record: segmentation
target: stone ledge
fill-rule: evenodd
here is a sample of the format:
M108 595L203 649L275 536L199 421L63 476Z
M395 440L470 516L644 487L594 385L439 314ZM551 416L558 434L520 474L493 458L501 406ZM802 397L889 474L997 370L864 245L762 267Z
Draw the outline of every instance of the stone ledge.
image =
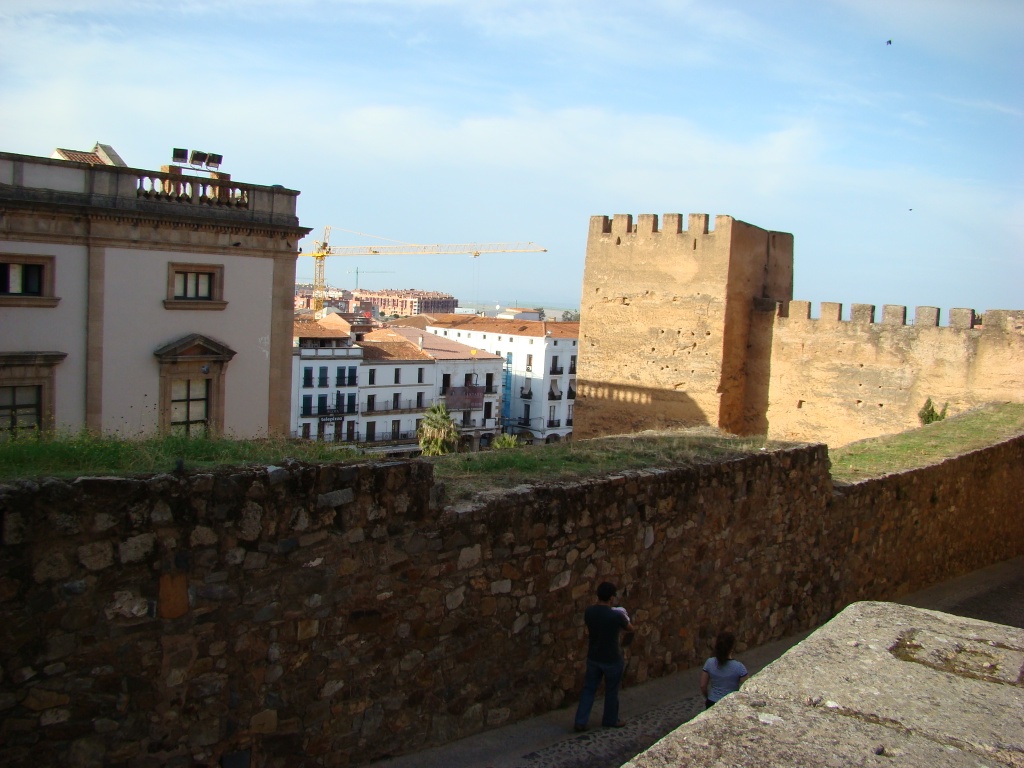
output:
M890 603L864 602L854 604L748 681L742 691L727 697L626 764L630 768L653 768L668 765L686 765L695 768L734 766L797 765L1007 766L1024 764L1024 630Z

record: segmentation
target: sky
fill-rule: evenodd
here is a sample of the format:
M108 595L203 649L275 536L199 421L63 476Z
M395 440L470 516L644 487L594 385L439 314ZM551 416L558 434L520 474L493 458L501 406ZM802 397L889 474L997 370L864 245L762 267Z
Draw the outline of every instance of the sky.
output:
M174 146L220 153L234 181L299 189L299 223L314 230L300 245L307 254L328 225L331 245L535 242L545 253L328 258L327 283L362 288L414 288L452 293L465 305L579 307L589 217L593 215L688 213L724 214L795 237L795 298L817 302L920 305L948 308L1024 309L1024 3L1019 0L648 0L232 0L1 0L0 5L0 151L48 157L55 147L90 150L97 141L111 145L130 166L152 170L169 163ZM314 260L300 256L296 276L311 281Z

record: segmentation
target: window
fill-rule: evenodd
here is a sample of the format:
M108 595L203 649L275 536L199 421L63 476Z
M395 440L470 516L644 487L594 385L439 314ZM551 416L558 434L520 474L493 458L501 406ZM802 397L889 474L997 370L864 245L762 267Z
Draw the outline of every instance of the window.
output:
M401 368L396 367L394 371L394 384L401 384Z
M348 393L346 397L346 413L356 413L356 393Z
M172 380L171 385L171 401L170 430L172 434L183 435L191 437L204 436L209 433L209 380L204 378Z
M312 416L312 395L302 395L302 403L300 415L306 417Z
M570 374L575 374L577 365L577 356L573 354L570 358L570 371L569 369Z
M355 386L357 383L357 367L353 366L348 366L348 379L347 384L350 386Z
M5 263L0 266L0 293L6 294L42 296L43 266L39 264Z
M346 377L345 376L345 368L338 365L336 373L336 385L334 386L340 387L345 386Z
M16 254L0 254L0 306L55 307L61 299L54 296L54 257Z
M424 380L424 368L420 367L417 372L417 383L423 384Z
M318 387L329 387L329 381L328 366L320 366L318 374Z
M225 369L236 352L219 342L199 334L190 334L153 350L160 367L159 427L162 432L191 436L223 434L225 409Z
M365 440L369 442L376 440L375 425L375 421L367 421L365 427Z
M171 263L168 266L168 276L167 295L163 305L168 309L223 310L228 304L223 299L223 265Z
M311 439L311 424L307 422L302 424L302 439Z
M494 377L493 373L485 373L485 393L494 393Z
M313 387L313 367L304 367L303 372L303 377L302 386L305 388L309 388Z
M484 419L492 419L492 403L487 401L484 405Z
M36 431L42 429L42 385L29 385L27 386L0 386L0 441L4 441L22 431Z
M368 372L368 385L375 385L375 375L376 371L374 368L370 368Z
M367 395L367 401L366 408L367 412L373 412L375 409L375 395Z
M393 410L399 410L401 406L400 401L400 393L394 393L393 395L392 406Z
M467 387L473 386L473 382L474 380L475 374L471 373L465 373L464 376L464 386Z
M423 408L424 404L424 392L416 392L416 408Z
M451 374L445 373L442 377L441 395L445 395L447 391L451 385Z
M325 393L317 396L317 415L322 415L326 413L328 408L328 397Z

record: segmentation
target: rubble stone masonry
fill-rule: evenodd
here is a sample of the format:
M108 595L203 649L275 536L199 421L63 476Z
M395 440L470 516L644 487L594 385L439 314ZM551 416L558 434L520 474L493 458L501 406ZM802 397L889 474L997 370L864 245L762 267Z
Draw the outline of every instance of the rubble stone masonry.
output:
M628 652L627 684L693 667L706 657L715 631L729 625L749 647L819 625L854 600L888 599L1024 553L1024 436L924 469L834 488L824 445L808 445L692 468L638 471L574 483L516 488L468 506L446 507L428 462L406 461L351 466L302 464L132 478L22 481L0 487L0 764L7 766L349 766L435 744L573 703L580 687L585 649L582 613L600 580L614 580L641 631Z

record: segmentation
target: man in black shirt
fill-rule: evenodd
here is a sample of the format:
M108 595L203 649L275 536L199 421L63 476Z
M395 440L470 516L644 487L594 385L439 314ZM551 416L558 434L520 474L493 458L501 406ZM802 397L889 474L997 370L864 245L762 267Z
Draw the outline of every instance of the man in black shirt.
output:
M599 684L603 676L605 683L605 695L602 725L606 727L621 727L625 724L618 716L618 692L624 668L624 663L619 644L619 634L624 629L632 632L636 629L623 611L613 608L612 603L617 594L617 588L611 582L603 582L598 586L597 593L598 602L586 609L584 616L589 635L587 662L584 684L575 718L575 730L582 731L586 729Z

